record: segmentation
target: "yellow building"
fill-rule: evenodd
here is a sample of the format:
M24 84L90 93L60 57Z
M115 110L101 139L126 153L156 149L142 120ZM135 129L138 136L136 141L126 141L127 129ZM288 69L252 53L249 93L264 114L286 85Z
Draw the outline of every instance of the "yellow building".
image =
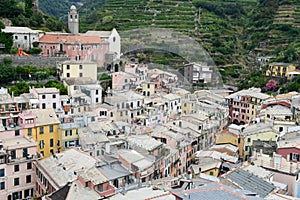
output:
M244 138L244 160L246 160L252 155L253 143L255 141L276 141L277 136L279 136L279 133L274 131L269 125L270 124L259 123L261 124L257 124L251 125L247 127L243 130Z
M219 173L219 169L221 165L221 163L219 160L215 160L215 159L208 157L204 157L206 158L199 158L199 164L195 165L191 165L191 169L193 177L194 178L200 177L200 174L203 173L207 175L215 176L217 177Z
M37 109L27 110L23 112L24 116L29 116L35 115L35 119L32 119L34 124L34 126L26 128L24 134L28 136L37 141L38 147L38 153L40 153L43 157L44 158L49 157L52 153L57 153L60 148L60 143L58 135L59 135L59 130L58 132L60 122L56 115L55 110L51 109L53 108L50 108L46 109ZM31 118L27 118L28 121ZM24 118L26 121L26 117ZM25 124L27 123L25 120Z
M58 64L57 67L61 81L62 80L66 78L72 78L85 77L89 77L93 79L93 80L97 80L97 63L84 61L65 61Z
M288 63L272 63L269 65L269 69L266 72L266 76L277 77L289 77L292 72L296 72L296 66L292 64Z
M145 82L141 84L142 90L143 97L144 96L150 96L154 94L155 92L155 83L147 82Z
M61 148L60 151L64 151L64 150L69 148L72 147L79 145L79 140L78 133L79 125L74 123L64 123L59 125L59 140L61 144Z
M183 99L182 102L181 107L183 115L184 114L191 114L195 113L196 109L195 106L196 108L196 101L192 101L187 99Z

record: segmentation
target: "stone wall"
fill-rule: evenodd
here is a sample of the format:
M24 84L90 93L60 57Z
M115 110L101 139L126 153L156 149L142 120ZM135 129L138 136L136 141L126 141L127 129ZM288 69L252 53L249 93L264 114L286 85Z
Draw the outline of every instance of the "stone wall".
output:
M15 66L20 66L29 65L43 68L54 67L55 67L57 62L69 60L69 58L67 57L50 57L32 56L27 56L29 57L24 56L20 57L21 56L10 55L6 55L2 54L1 56L0 54L0 62L3 63L3 59L6 57L10 57L12 60L12 65Z

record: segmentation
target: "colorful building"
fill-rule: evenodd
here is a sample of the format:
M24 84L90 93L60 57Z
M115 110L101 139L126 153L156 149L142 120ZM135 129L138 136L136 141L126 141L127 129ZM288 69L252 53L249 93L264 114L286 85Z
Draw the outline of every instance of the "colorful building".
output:
M0 199L5 199L9 200L22 199L32 198L34 196L35 180L35 172L32 166L33 160L37 159L36 155L37 151L37 143L27 137L15 137L7 139L2 139L0 142Z
M41 37L39 42L39 46L42 50L42 57L49 57L60 56L69 57L73 61L79 61L96 62L99 67L104 66L105 59L105 55L108 51L108 42L104 41L99 37L95 36L71 35L60 33L55 34L49 33Z
M256 119L257 116L261 109L262 104L264 100L265 100L271 97L270 96L261 92L261 89L257 88L249 88L251 89L243 90L239 91L230 95L226 97L229 109L229 112L230 122L240 125L246 124Z
M24 114L25 121L23 121L24 124L28 123L33 125L33 127L28 127L26 132L24 133L26 134L34 140L37 141L38 147L38 152L41 156L45 158L60 151L61 146L61 142L59 139L59 126L60 122L56 115L55 111L51 108L46 108L48 109L37 109L27 110ZM26 115L29 116L30 113L33 116L35 116L35 118L26 118Z
M58 73L59 73L60 80L62 80L66 78L73 78L84 77L88 77L94 80L97 80L97 64L96 62L78 61L65 61L57 64Z
M266 76L277 77L287 77L287 78L293 74L293 72L296 72L296 66L292 64L288 63L276 63L278 62L269 64L269 68L266 72Z

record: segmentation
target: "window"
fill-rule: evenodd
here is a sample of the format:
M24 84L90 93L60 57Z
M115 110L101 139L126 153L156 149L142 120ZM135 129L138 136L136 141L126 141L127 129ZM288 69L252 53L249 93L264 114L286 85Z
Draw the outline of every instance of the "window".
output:
M100 184L97 186L97 190L100 192L104 191L103 190L103 186L104 185Z
M44 147L44 140L41 140L40 143L40 149L43 149ZM42 153L41 152L41 154L42 154Z
M19 136L20 134L20 130L15 130L15 136Z
M56 98L56 94L53 94L52 97L54 100Z
M4 190L5 188L5 182L0 182L0 190Z
M214 174L214 172L210 171L210 175L213 176Z
M247 138L247 142L251 142L251 138Z
M54 128L53 125L50 125L49 130L50 128L50 133L53 133L54 132Z
M27 175L26 178L26 183L31 183L31 175Z
M53 138L51 138L50 141L50 147L53 147Z
M14 172L16 172L20 171L20 165L15 165L14 168Z
M24 36L24 40L27 40L27 36Z
M5 175L5 169L0 169L0 177L4 177Z
M12 199L15 199L13 200L18 199L22 199L22 191L20 191L12 193Z
M44 103L42 103L42 109L46 109L46 104Z
M99 91L97 89L96 91L96 95L98 95Z
M88 187L89 186L87 181L86 183L85 181L85 187Z
M11 159L16 159L16 150L11 150Z
M282 132L283 131L283 127L279 127L279 132Z
M291 153L290 155L290 159L294 161L299 161L299 154L295 153Z
M70 77L70 73L67 73L67 77Z
M18 36L15 36L15 40L18 40Z
M52 105L53 109L56 109L56 103L53 103Z
M14 186L18 186L20 183L19 182L19 178L14 178Z
M67 65L67 70L71 69L70 68L70 65Z
M99 99L97 97L96 99L96 103L98 103Z
M113 42L116 42L116 37L113 37Z
M28 163L27 164L27 170L32 169L32 163L30 162Z
M43 134L44 132L44 127L40 127L40 134Z
M113 117L113 112L110 112L110 117Z
M32 128L28 128L28 136L32 136Z
M79 73L79 77L83 77L83 73Z
M150 84L148 82L147 86L148 90L150 88Z
M83 68L83 66L81 65L79 65L79 69L82 70Z
M65 132L65 136L72 136L72 130L66 130Z
M23 157L27 157L28 153L28 149L27 148L23 148Z
M146 182L146 178L144 178L146 177L142 178L142 183Z
M42 99L46 99L46 95L42 95Z

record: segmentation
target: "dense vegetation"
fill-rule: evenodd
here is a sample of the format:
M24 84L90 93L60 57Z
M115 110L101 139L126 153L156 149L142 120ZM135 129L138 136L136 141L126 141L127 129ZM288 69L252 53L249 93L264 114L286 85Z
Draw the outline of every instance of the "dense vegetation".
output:
M6 18L12 21L13 26L23 26L42 29L46 31L61 31L65 29L65 27L64 23L49 15L43 14L43 13L39 11L34 9L33 4L33 0L23 0L25 1L17 0L2 0L0 4L0 17L2 18Z
M16 66L18 67L11 66L11 61L9 58L5 58L4 61L0 66L0 86L8 86L9 92L14 92L14 95L17 96L23 93L29 93L29 86L33 86L37 88L45 86L46 87L55 87L59 89L61 94L67 94L67 89L63 85L63 84L55 80L56 78L56 67L50 68L39 68L32 66L27 65L25 66Z

